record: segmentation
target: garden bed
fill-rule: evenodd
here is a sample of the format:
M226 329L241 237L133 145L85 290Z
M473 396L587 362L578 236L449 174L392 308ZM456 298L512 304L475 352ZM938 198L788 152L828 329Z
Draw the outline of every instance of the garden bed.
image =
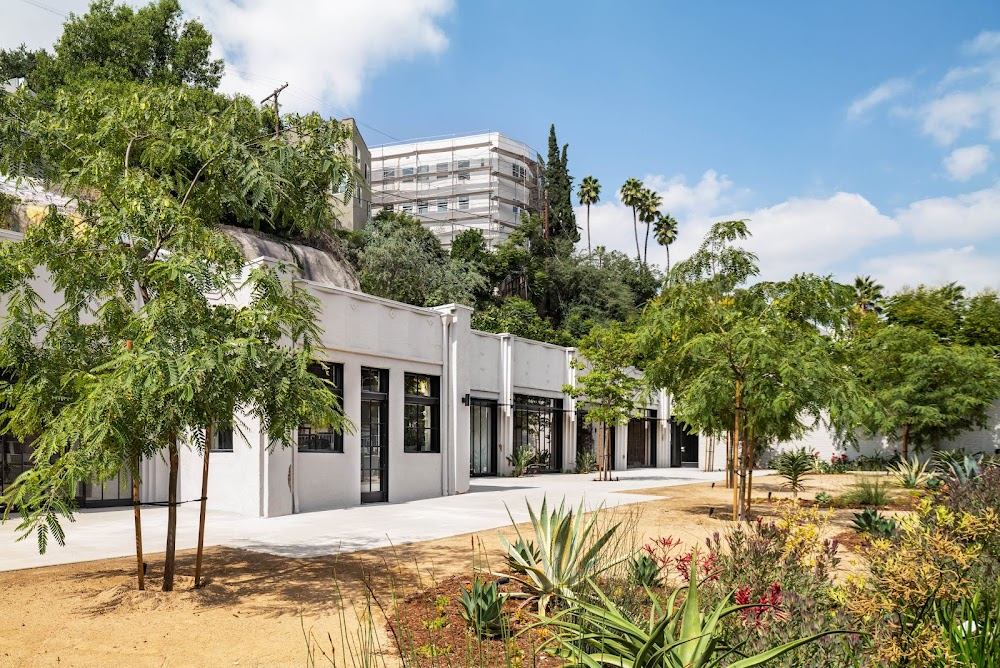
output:
M508 598L504 605L504 613L509 622L508 630L501 635L479 639L460 614L461 606L459 601L462 590L472 588L472 579L467 576L452 576L425 590L406 597L390 615L390 633L402 656L407 657L407 665L426 667L448 665L517 666L546 668L563 664L559 659L539 651L549 635L542 629L527 630L535 620L530 613L533 605L522 598ZM521 590L517 584L508 582L499 586L503 594L519 594Z

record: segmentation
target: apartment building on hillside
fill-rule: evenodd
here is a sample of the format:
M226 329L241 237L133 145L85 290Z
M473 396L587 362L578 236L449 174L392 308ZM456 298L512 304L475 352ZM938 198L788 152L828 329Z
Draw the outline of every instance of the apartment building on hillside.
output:
M332 194L331 203L338 228L351 231L362 230L372 215L370 180L372 160L371 153L353 118L345 118L340 122L351 127L352 136L344 149L353 157L356 174L352 195L346 199L347 184L342 184L338 192Z
M371 182L373 215L383 210L404 212L415 217L435 233L446 247L450 245L454 236L469 228L482 230L490 248L506 239L520 220L522 212L537 213L542 205L541 180L542 168L537 159L537 152L525 144L493 132L436 139L410 141L374 147L371 152L372 168Z

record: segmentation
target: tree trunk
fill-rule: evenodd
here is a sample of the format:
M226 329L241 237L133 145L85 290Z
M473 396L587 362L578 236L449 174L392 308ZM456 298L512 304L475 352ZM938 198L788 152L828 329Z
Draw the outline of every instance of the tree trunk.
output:
M746 470L746 481L743 512L745 520L749 521L752 502L752 492L755 445L752 432L748 430L747 443Z
M646 223L646 231L644 244L643 259L643 264L648 266L648 243L649 235L650 231L651 221Z
M734 438L734 434L732 430L728 430L726 434L726 488L731 489L734 484L733 464Z
M904 461L908 461L909 447L909 438L910 424L904 424L902 432L902 458Z
M173 591L175 568L176 527L177 523L177 503L179 460L179 455L176 435L171 433L169 445L169 473L168 496L168 518L164 570L164 577L162 589L165 592Z
M604 436L605 441L604 462L604 481L610 481L610 462L612 454L611 452L610 433L606 424Z
M739 462L741 434L740 415L737 402L737 409L735 415L734 436L733 459L734 482L733 487L733 521L738 521L740 506L739 501L740 497Z
M669 245L664 246L666 250L667 266L666 264L667 283L669 286L670 260Z
M588 258L592 253L591 244L590 221L590 204L588 203L586 208L587 218L586 217L587 225L587 230L588 252Z
M207 505L207 496L209 473L209 458L211 449L212 429L211 423L206 426L205 435L205 443L203 457L203 474L201 491L199 529L196 560L195 579L195 588L198 589L202 587L201 574Z
M598 481L603 480L603 473L604 441L604 432L605 428L603 422L601 424L597 452L597 465Z
M636 211L635 207L633 207L633 219L635 239L637 251L637 261L641 262L642 258L641 255L641 251L639 242L637 226Z
M144 579L145 571L143 555L141 524L140 495L139 466L140 458L137 452L133 460L134 468L132 479L132 493L134 514L135 532L136 555L137 559L137 578L138 588L140 591L144 590Z

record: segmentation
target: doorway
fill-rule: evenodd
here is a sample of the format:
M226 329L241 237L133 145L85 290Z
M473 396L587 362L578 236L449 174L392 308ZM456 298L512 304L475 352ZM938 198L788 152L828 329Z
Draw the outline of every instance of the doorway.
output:
M492 400L480 399L472 399L470 403L470 421L471 429L470 440L471 462L470 473L472 477L491 476L497 475L497 417L498 403Z
M361 410L361 503L384 502L388 500L388 370L362 367Z
M688 433L689 428L687 424L670 418L670 437L671 452L670 465L675 468L682 467L697 467L699 460L699 438L696 432Z

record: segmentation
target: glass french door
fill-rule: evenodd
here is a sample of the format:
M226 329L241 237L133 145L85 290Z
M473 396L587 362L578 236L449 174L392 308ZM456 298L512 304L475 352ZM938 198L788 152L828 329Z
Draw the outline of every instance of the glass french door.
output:
M361 503L382 502L388 501L388 370L366 368L362 368L361 419Z
M471 433L470 437L471 467L470 472L472 476L487 476L496 475L497 471L497 401L472 398L470 408L470 417Z

